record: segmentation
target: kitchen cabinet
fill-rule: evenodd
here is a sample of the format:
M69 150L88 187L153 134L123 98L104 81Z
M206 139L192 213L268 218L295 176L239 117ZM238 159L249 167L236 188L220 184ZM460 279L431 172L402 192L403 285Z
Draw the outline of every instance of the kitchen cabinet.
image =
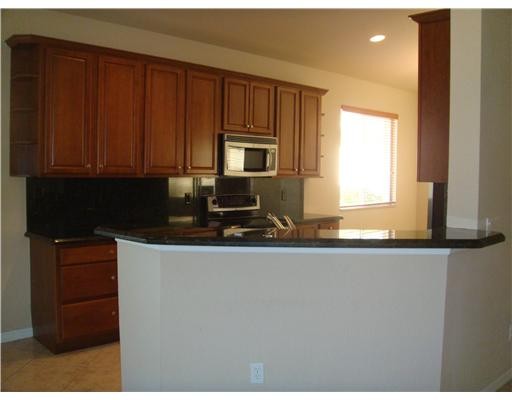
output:
M59 47L60 41L39 41L33 42L29 39L18 43L14 40L7 41L13 48L11 55L11 175L32 176L132 176L141 174L142 124L143 72L141 63L133 59L100 55L65 42Z
M221 96L221 79L219 75L201 71L189 70L187 73L187 91L185 149L185 156L186 174L215 174L217 170L217 156L218 134L220 130Z
M319 223L318 226L319 230L320 229L336 230L340 229L340 222L339 220L335 220L337 221Z
M33 35L15 35L7 40L11 53L10 172L12 176L111 177L205 175L217 175L218 134L224 131L261 135L275 135L275 87L287 87L280 92L282 114L279 123L280 147L282 168L280 174L287 176L319 176L319 147L320 99L326 90L260 77L172 60Z
M143 64L136 60L107 56L100 56L98 71L98 118L97 123L98 145L98 160L97 171L98 175L117 175L130 176L142 174L142 119L143 85Z
M276 121L276 135L279 141L279 151L278 176L318 176L320 172L320 134L321 112L321 96L317 93L284 87L278 87L277 92Z
M146 69L145 85L146 89L145 98L145 123L144 138L145 144L144 175L177 175L183 173L185 124L185 70L170 65L160 64L147 64Z
M449 113L450 83L450 10L438 10L410 16L419 26L418 113L418 181L427 182L446 183L448 178Z
M226 77L224 81L223 127L225 131L245 132L253 134L261 134L272 135L274 122L274 86L265 82L253 81L231 77Z
M93 145L93 111L93 106L96 58L91 54L77 51L55 48L47 48L45 55L45 72L44 127L44 172L48 174L54 174L91 175ZM19 122L13 119L14 123Z
M300 135L300 154L299 173L303 176L318 176L320 173L320 137L321 115L321 96L315 92L301 91L301 112Z
M31 288L31 309L34 337L54 353L115 341L119 339L117 284L117 260L116 243L112 240L101 240L97 242L76 242L65 244L57 244L47 238L33 235L30 238Z
M276 116L276 135L279 145L278 176L295 176L299 174L300 128L300 90L293 88L277 87Z

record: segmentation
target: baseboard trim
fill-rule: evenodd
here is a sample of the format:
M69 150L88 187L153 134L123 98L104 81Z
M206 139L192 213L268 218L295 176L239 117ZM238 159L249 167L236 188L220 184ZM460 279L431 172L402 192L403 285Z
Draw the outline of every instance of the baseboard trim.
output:
M33 337L33 329L31 328L24 328L26 329L21 329L4 332L1 333L1 343L11 342L14 341L31 337Z
M510 380L512 379L512 369L510 369L504 373L494 381L482 390L482 392L495 392L499 389Z

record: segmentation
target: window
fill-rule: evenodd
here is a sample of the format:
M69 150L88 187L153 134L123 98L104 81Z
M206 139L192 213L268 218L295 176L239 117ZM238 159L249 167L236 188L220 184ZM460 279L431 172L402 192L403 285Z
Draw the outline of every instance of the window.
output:
M396 203L396 152L398 115L383 112L367 110L342 105L340 122L341 126L340 158L339 169L340 208L346 208L389 205Z

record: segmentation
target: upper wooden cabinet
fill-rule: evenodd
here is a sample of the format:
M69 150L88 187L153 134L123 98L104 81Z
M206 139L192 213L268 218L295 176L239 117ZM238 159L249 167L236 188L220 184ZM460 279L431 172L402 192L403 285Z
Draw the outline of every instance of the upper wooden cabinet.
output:
M278 175L283 176L295 176L299 174L299 159L300 137L300 90L292 88L277 87L276 116L276 135L279 144L278 161Z
M98 86L98 124L97 128L98 140L98 167L97 171L99 175L122 175L127 176L140 174L142 163L142 119L143 85L143 64L135 60L106 56L100 56L99 61Z
M149 175L175 175L183 173L185 122L185 69L163 64L148 64L146 69L145 124L144 138L145 142L145 155L144 174Z
M91 175L92 157L94 150L93 107L96 58L92 54L55 48L47 48L45 56L45 70L44 129L44 172L48 174L58 174ZM19 122L13 118L13 123Z
M235 78L224 78L224 85L223 124L223 130L249 133L273 135L274 113L274 86L264 82L252 81Z
M319 169L319 145L320 99L325 90L151 56L31 35L16 35L7 40L11 53L10 174L19 176L120 177L149 176L217 175L218 134L225 131L278 136L280 143L280 175L317 176ZM276 87L281 87L278 97L279 105L275 107ZM276 111L279 119L274 127Z
M276 135L279 141L279 152L278 175L283 176L318 176L320 172L320 140L321 106L321 97L318 93L302 91L292 88L278 87L277 92L276 123Z
M186 119L185 154L186 174L215 174L217 171L217 141L220 130L221 96L221 79L218 75L199 71L189 70L187 73L187 96Z
M419 24L419 68L418 91L418 181L441 183L446 183L448 179L449 122L450 74L450 10L439 10L410 16Z
M320 173L320 148L321 107L321 96L317 93L301 91L301 108L300 162L299 169L300 175L307 176L318 176Z

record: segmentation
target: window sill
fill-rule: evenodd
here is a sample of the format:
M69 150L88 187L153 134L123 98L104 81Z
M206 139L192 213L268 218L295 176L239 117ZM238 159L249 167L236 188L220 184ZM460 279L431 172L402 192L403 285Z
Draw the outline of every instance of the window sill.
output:
M339 208L340 211L361 210L363 209L384 208L392 208L396 206L396 202L391 202L389 203L383 203L367 205L350 206L340 207Z

